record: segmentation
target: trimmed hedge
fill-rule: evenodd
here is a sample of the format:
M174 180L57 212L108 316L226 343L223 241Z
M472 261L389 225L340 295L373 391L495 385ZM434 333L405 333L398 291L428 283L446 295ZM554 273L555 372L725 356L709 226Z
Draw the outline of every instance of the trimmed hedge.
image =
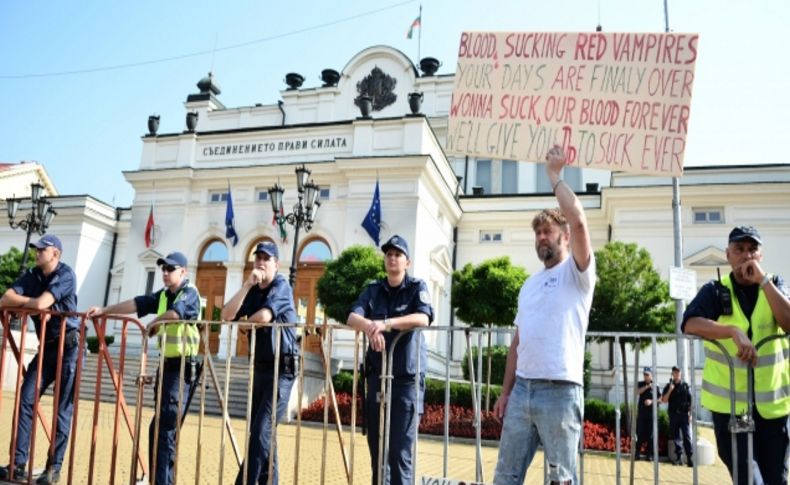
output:
M457 382L450 382L450 404L453 405L471 409L473 408L471 391L471 386L469 383ZM430 378L426 378L425 404L444 404L445 400L445 388L444 381ZM333 377L333 383L336 392L345 392L351 395L353 380L353 373L345 370L340 372ZM501 393L501 385L491 385L491 402L494 403ZM483 399L485 399L486 391L486 386L483 386L482 393Z
M97 336L86 336L86 343L88 350L92 353L97 353L99 349L99 340ZM114 341L114 335L105 335L105 345L110 346Z
M491 355L491 383L503 383L507 357L509 346L501 345L495 345L491 347L484 347L481 382L488 382L487 376L488 374L488 359ZM463 378L468 381L470 377L469 368L469 350L467 350L464 355L462 362ZM472 353L473 367L476 372L478 361L478 347L474 346L471 349Z
M613 404L595 399L585 399L584 419L593 423L614 427L615 423L615 408ZM666 410L658 408L658 425L659 433L668 434L669 430L669 418ZM621 419L621 428L626 430L626 407L622 402L620 415Z

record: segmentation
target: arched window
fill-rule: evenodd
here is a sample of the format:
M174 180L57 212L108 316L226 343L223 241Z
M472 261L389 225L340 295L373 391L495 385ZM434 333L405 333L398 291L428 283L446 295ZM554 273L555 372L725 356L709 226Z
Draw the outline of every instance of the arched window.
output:
M228 261L228 251L226 245L222 241L215 239L206 244L201 254L200 259L200 263L223 263Z
M322 263L332 259L331 251L327 243L321 239L317 238L309 241L303 246L299 254L299 263Z

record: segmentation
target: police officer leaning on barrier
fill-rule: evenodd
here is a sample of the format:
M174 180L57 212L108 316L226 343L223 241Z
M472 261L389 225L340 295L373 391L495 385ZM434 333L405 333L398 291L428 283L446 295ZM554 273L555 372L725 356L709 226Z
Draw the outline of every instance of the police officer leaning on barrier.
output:
M157 317L148 324L147 331L149 337L159 338L160 352L164 352L164 366L156 375L162 378L162 396L160 406L158 439L154 440L156 417L152 421L149 428L149 465L153 463L154 443L157 441L156 470L152 470L156 485L174 485L175 442L178 417L179 387L182 387L182 405L185 409L191 386L195 385L197 360L200 336L198 327L194 321L200 318L200 298L197 288L191 285L186 277L187 259L181 252L173 252L157 260L157 265L161 267L164 287L152 294L139 296L104 308L92 307L87 312L87 317L96 317L104 315L137 313L139 318L154 313ZM185 356L184 386L180 386L179 380L182 354ZM155 392L159 387L157 382Z
M719 281L712 281L703 286L684 314L683 329L685 333L719 341L733 359L735 374L735 411L739 417L747 412L747 371L753 373L754 391L754 459L759 470L755 470L755 483L760 483L759 476L768 484L787 484L790 447L790 346L787 338L775 339L755 350L755 344L769 336L784 335L790 331L790 297L783 280L778 276L767 273L762 267L762 238L753 226L737 226L730 232L725 256L733 271ZM718 454L732 474L731 437L729 426L731 407L731 392L727 359L715 345L705 342L706 355L700 404L712 411ZM747 434L737 433L738 484L747 484Z
M8 288L0 301L0 307L18 307L41 310L46 309L62 312L73 312L77 311L76 277L72 269L61 261L63 248L60 239L48 233L38 241L29 245L36 250L36 266L26 271ZM48 459L46 472L39 477L36 483L45 484L57 482L67 445L73 411L74 381L79 350L79 320L75 317L66 317L64 343L61 365L61 375L54 457ZM17 430L17 438L13 467L0 467L0 479L24 480L28 477L25 468L28 460L35 401L35 390L39 358L37 354L27 367L20 392L19 416ZM48 321L43 343L43 359L40 394L55 382L61 329L62 317L54 316ZM39 337L41 321L40 317L34 315L33 320Z
M393 341L401 331L428 326L433 319L433 312L427 287L424 281L409 276L406 271L410 265L409 252L406 240L395 234L381 248L385 255L387 278L368 284L352 307L347 324L356 330L365 332L369 339L369 348L366 355L366 382L368 390L364 407L364 417L368 430L367 440L371 457L372 483L378 484L379 421L380 413L379 392L381 388L382 350L386 347L387 352L393 352L392 384L389 444L389 459L385 461L385 476L383 482L395 485L412 483L413 465L412 451L416 436L416 427L423 412L424 374L427 363L427 348L422 333L409 332L402 336L394 348ZM415 389L418 354L420 367L419 396Z
M222 309L222 320L238 320L244 318L251 322L268 323L296 323L297 319L291 287L286 279L278 273L279 265L278 249L274 243L266 241L256 245L254 268L240 289ZM269 477L269 455L274 452L272 480L273 485L278 484L278 471L276 443L270 443L272 402L276 343L276 333L272 326L256 328L256 339L253 384L249 450L246 462L247 470L247 485L267 484ZM280 332L280 356L278 376L277 411L277 423L281 421L285 415L296 372L298 346L294 327L281 327ZM242 485L244 468L240 468L236 481L236 485Z

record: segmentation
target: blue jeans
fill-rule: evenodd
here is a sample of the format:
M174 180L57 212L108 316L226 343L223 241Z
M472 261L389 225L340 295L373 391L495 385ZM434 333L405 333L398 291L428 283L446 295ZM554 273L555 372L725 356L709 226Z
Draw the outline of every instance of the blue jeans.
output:
M269 456L274 453L273 462L272 484L277 485L278 481L278 465L276 443L271 443L270 439L272 431L271 421L272 417L272 400L274 376L272 369L261 369L255 368L253 379L252 410L253 414L250 426L249 449L246 461L239 470L235 483L239 485L243 484L243 467L247 466L247 485L267 485L269 478ZM277 421L278 425L285 415L294 381L294 375L280 373L278 377Z
M180 358L174 358L171 365L167 360L164 370L160 369L157 378L162 377L162 396L160 407L158 439L154 439L156 416L152 420L149 427L149 466L153 465L153 455L156 442L156 469L150 472L155 475L155 485L174 485L174 467L176 455L176 432L178 425L178 410L180 367ZM188 397L192 386L197 385L189 361L187 361L182 392L182 415L186 410ZM155 385L155 406L157 401L158 381Z
M582 424L583 408L583 387L572 382L517 378L506 408L494 481L494 485L523 485L527 470L537 450L538 444L543 444L548 466L548 477L551 482L560 482L571 481L576 484L576 461Z
M71 331L67 336L63 352L57 425L54 456L47 458L47 467L56 471L60 471L68 441L73 411L73 404L76 364L79 352L78 342L72 339L78 338L78 333ZM28 460L33 420L35 393L39 356L37 354L26 369L20 393L19 417L17 431L17 438L14 462L17 466L26 464ZM58 356L58 344L44 344L43 361L39 395L43 395L46 389L55 382Z

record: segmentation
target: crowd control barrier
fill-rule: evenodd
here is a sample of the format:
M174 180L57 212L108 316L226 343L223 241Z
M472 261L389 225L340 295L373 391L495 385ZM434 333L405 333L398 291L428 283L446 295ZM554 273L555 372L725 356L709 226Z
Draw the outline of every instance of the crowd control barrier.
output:
M280 361L282 330L293 327L319 345L307 348L308 338L300 338L300 357L294 389L298 401L292 423L276 425L276 413L272 412L271 444L286 436L294 447L278 446L280 483L370 483L369 453L359 430L360 367L367 344L365 336L344 325L259 324L248 322L199 322L202 349L209 349L209 326L224 325L223 334L236 335L239 328L250 331L249 359L222 359L203 351L197 358L196 386L184 385L187 359L180 358L177 409L175 483L220 484L231 483L238 472L247 483L245 462L249 452L254 366L258 327L274 327L275 363ZM150 420L156 437L160 426L162 383L155 375L165 364L164 353L150 353L146 327L136 319L111 315L91 318L76 312L79 323L79 346L83 350L89 332L99 338L98 352L92 355L80 350L76 370L73 414L68 452L61 473L60 483L115 484L155 483L156 453L148 460L148 433L142 431L145 420ZM420 386L420 373L444 380L444 430L439 439L418 434L413 448L414 483L493 483L497 442L482 438L482 422L494 403L485 395L484 366L490 366L480 351L474 356L470 349L489 347L492 338L501 342L513 335L515 329L433 326L411 330L426 337L434 347L443 341L444 355L439 355L429 347L430 362L422 362L418 354L414 386ZM59 343L38 346L53 312L2 308L2 345L0 355L0 443L9 445L6 463L12 463L17 437L21 387L29 359L46 351L56 351L60 363L64 349L65 323L61 323ZM635 388L641 368L640 354L649 353L655 376L660 368L666 372L676 362L658 361L658 343L680 339L688 345L688 382L695 400L691 415L695 458L697 450L699 404L695 356L702 339L672 334L587 332L587 342L609 340L614 350L611 368L615 413L614 427L616 444L625 436L620 413L622 398L628 393L632 408L637 399ZM46 456L53 457L60 396L60 365L49 391L53 397L39 395L42 358L38 358L35 415L27 475L20 483L32 483ZM464 441L450 437L451 375L457 374L457 364L446 358L452 349L462 350L469 372L474 438ZM320 426L320 459L305 458L306 451L315 456L316 450L303 443L306 433L316 434L316 427L301 420L305 396L305 359L308 352L317 357L322 374L311 377L320 380L324 422ZM381 379L380 395L378 481L383 482L390 435L403 431L391 429L390 403L393 355L407 332L396 335L391 352L383 352ZM634 460L635 426L631 426L631 453L624 453L618 445L607 459L616 484L633 483L637 465ZM353 372L348 429L341 422L341 410L332 382L332 372L338 365ZM662 483L658 451L658 399L652 405L654 459L652 463L653 483ZM748 454L751 459L753 426L751 405L746 416L735 416L733 403L732 431L749 434ZM589 478L586 461L601 456L585 449L583 432L578 455L578 484ZM240 398L229 390L240 379L244 385L245 416L231 416L229 405ZM618 350L622 342L647 346L625 365ZM82 375L86 364L95 364L96 374L88 393L80 392L90 382ZM275 366L271 409L277 409L279 366ZM104 342L109 328L120 341L112 351ZM421 446L437 447L441 448L441 458L420 453ZM700 466L695 462L688 481L700 483ZM232 378L231 364L246 366L245 374ZM533 463L527 477L544 472L549 467ZM209 398L218 403L219 415L206 413ZM628 390L622 387L623 373L634 371ZM33 327L32 316L41 317L38 333L27 331ZM729 362L732 381L736 362L719 346ZM224 355L232 355L231 339L224 339ZM271 478L275 457L271 453L268 464ZM162 343L163 335L151 339L151 345ZM467 444L462 453L457 450L460 440ZM327 453L332 447L340 449L338 455Z

